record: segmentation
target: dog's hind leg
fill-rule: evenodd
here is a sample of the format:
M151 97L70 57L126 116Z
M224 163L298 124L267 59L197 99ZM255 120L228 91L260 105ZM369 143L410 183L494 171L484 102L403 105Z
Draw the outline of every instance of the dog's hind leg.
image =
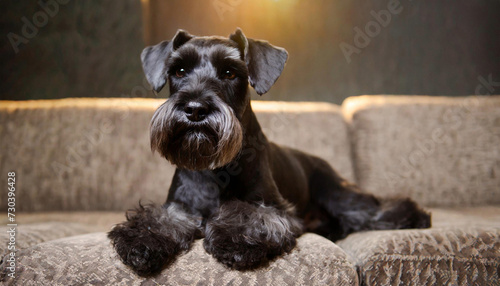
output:
M370 194L362 193L355 184L350 183L341 177L325 162L321 160L310 178L310 185L312 200L313 204L320 208L322 222L321 227L318 232L323 235L334 241L342 238L353 232L368 230L400 229L413 228L425 228L430 227L431 222L430 215L419 207L415 202L408 198L394 199L380 199Z
M140 205L136 210L127 212L126 221L117 225L107 234L123 262L130 267L141 276L151 276L161 271L169 262L173 261L176 256L180 251L188 249L193 241L198 228L199 223L195 217L187 213L179 204L173 203L168 203L163 206L148 205L144 206Z

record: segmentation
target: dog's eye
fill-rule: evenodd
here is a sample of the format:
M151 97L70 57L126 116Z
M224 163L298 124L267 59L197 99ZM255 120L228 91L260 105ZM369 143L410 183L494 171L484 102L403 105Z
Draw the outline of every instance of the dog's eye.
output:
M237 76L234 73L229 70L227 70L224 74L224 79L230 79L230 80L235 78Z
M180 69L177 69L175 73L178 78L181 78L185 76L186 72L187 71L183 68L178 68Z

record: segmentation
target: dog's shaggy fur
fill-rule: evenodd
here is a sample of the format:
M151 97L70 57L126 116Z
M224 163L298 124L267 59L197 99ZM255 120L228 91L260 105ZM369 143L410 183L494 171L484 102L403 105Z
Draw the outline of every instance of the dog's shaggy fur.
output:
M161 90L168 80L171 96L155 113L151 122L151 148L177 166L164 206L142 206L127 214L127 221L115 226L108 235L123 262L139 274L145 276L154 275L175 258L178 253L189 248L194 239L204 237L204 248L218 260L231 268L244 270L255 268L294 248L297 238L305 231L318 233L334 241L357 231L379 229L422 228L430 226L430 216L409 199L380 200L372 195L360 192L357 187L340 177L324 160L293 149L282 147L267 141L251 108L248 84L259 94L265 94L280 76L288 56L287 52L266 42L247 38L239 29L228 38L216 37L195 37L180 29L173 39L145 49L141 56L146 77L155 91Z

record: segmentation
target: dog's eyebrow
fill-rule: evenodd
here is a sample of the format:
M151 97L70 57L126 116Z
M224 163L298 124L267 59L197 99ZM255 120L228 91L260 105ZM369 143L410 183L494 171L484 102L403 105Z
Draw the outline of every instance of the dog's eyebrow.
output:
M223 47L225 48L219 48L214 51L213 52L210 57L212 62L216 67L231 66L236 68L240 67L240 65L244 64L241 59L240 53L237 49L233 48Z
M232 58L230 59L240 60L241 58L241 56L239 50L235 48L226 48L225 51L227 53L226 58Z
M173 66L181 65L187 68L192 68L197 65L200 61L201 58L197 51L195 47L187 46L189 47L186 47L181 50L174 51L171 55L171 56L168 62L168 65Z
M235 48L231 47L218 47L212 52L211 57L212 61L220 61L226 59L241 60L241 56L239 50Z

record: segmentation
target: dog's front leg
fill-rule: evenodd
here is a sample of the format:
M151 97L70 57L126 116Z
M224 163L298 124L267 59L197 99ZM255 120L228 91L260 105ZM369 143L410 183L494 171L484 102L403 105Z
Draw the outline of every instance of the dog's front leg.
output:
M126 213L127 221L117 225L109 232L108 236L111 240L114 247L124 263L130 267L141 276L149 276L157 273L170 262L171 262L180 251L188 249L193 241L196 232L198 228L198 223L193 215L188 214L180 205L172 202L160 207L152 205L143 206L141 205L134 211Z
M284 210L280 210L274 207L251 203L237 200L233 200L222 204L219 210L207 223L205 231L205 235L204 245L205 249L221 262L234 269L243 270L255 268L283 253L292 250L296 244L296 239L302 232L302 227L300 222L294 217L290 215Z

